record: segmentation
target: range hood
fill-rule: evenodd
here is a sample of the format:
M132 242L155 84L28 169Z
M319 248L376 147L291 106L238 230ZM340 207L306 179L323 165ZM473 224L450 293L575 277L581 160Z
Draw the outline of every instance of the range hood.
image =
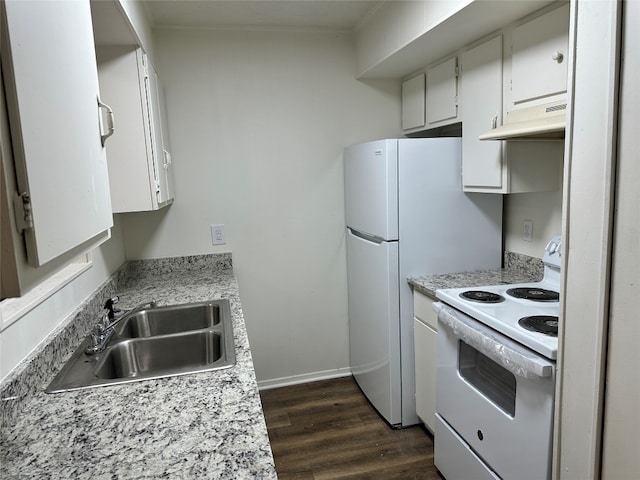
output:
M555 103L525 108L509 112L504 124L485 133L479 136L479 140L509 140L556 139L564 137L566 118L566 103Z

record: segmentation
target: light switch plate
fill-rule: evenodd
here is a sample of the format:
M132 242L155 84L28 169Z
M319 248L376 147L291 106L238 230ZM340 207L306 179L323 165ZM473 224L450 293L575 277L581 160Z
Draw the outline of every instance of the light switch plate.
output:
M211 225L211 236L213 245L222 245L226 244L226 238L225 229L223 224L218 224L216 225Z

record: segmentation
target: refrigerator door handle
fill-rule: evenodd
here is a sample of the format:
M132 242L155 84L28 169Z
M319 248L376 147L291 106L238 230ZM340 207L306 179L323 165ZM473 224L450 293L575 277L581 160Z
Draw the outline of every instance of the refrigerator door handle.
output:
M382 244L385 240L381 237L360 232L347 227L347 229L351 235L372 243L374 243L378 245Z

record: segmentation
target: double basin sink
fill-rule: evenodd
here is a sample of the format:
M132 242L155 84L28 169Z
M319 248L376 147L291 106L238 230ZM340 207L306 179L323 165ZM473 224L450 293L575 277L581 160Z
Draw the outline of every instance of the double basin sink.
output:
M224 299L210 301L144 309L125 317L113 327L114 332L103 352L89 355L85 351L89 345L89 340L85 339L45 391L52 393L166 377L228 368L235 364L232 322L229 301Z

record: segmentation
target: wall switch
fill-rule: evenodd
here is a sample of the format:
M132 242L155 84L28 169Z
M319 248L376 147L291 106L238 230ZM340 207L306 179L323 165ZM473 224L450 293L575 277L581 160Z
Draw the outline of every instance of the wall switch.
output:
M222 245L226 244L226 236L224 226L222 223L217 225L211 225L211 236L213 245Z
M533 222L530 220L525 220L523 224L523 240L528 242L532 242L532 238Z

